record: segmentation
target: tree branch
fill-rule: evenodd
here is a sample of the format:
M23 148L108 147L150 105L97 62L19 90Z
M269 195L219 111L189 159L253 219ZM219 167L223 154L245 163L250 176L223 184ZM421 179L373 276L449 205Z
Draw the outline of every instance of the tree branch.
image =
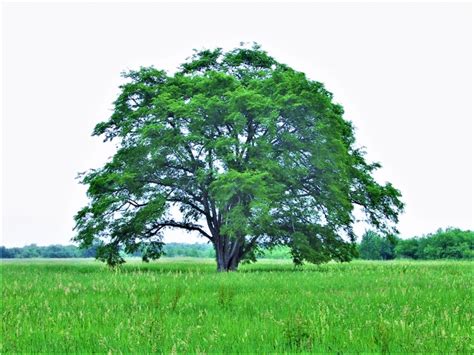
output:
M174 202L182 203L187 205L191 207L199 212L204 215L206 215L206 211L195 204L191 202L184 199L178 198L168 198L167 201Z
M156 229L155 233L164 228L169 227L179 228L184 229L190 231L197 231L207 238L212 241L212 237L206 232L204 231L200 225L190 223L178 222L177 222L173 220L168 220L170 221L165 221L154 224L153 229Z

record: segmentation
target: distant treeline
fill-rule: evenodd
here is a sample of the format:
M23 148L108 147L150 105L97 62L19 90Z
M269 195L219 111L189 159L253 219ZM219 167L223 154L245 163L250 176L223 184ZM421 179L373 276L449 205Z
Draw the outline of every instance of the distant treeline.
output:
M80 249L79 247L72 245L60 245L38 246L36 244L33 244L22 247L7 248L3 246L0 246L0 258L10 259L11 258L80 258L95 257L97 247L93 247L86 249Z
M383 237L372 231L368 231L363 236L359 248L360 258L368 260L388 260L398 258L404 258L425 260L444 259L474 259L474 231L465 231L455 228L449 228L444 230L440 229L437 232L420 237L408 239L401 239L395 236Z
M395 236L383 237L376 233L371 231L366 232L363 236L361 242L358 246L360 258L368 260L389 260L397 258L404 258L428 260L433 259L474 259L474 231L463 231L459 229L449 228L425 236L408 239L401 239ZM95 257L97 245L85 250L73 245L61 245L39 246L33 244L19 248L12 248L0 247L0 258L80 258ZM169 243L164 246L165 256L172 257L184 257L215 258L215 252L211 244L200 244ZM277 247L270 251L266 251L259 257L273 259L291 259L288 247ZM140 257L142 255L138 252L130 256Z
M97 246L92 246L91 248L83 249L73 245L61 245L39 246L34 244L21 247L12 248L0 247L0 258L82 258L95 257L97 248ZM207 258L213 258L215 254L211 244L200 244L168 243L164 248L166 256L172 257L181 256ZM141 256L140 252L127 256Z
M82 258L95 257L97 246L86 249L82 249L73 245L61 245L39 246L32 244L23 247L7 248L3 246L0 247L0 258ZM205 244L197 243L193 244L177 243L169 243L164 246L165 257L186 257L211 258L215 258L215 252L211 244ZM283 247L277 247L271 251L267 251L261 256L265 258L282 259L290 258L289 250ZM141 257L141 253L137 252L128 256Z

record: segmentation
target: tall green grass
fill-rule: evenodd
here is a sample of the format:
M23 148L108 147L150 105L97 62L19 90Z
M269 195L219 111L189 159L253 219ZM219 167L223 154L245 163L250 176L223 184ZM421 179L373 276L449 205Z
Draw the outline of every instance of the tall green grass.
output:
M118 271L112 271L96 261L9 261L1 263L2 291L1 313L2 317L0 352L167 352L245 353L294 352L429 352L444 353L453 352L472 353L474 349L471 336L473 323L472 282L473 263L445 261L425 262L368 262L358 261L347 264L330 264L322 266L306 266L297 270L286 261L266 261L242 266L238 273L216 273L213 260L167 260L149 264L130 262Z

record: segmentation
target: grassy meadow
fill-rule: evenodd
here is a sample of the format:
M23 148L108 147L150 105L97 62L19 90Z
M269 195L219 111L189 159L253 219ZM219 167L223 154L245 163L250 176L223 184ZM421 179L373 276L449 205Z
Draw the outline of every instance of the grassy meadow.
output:
M409 261L333 263L321 266L305 266L296 270L288 261L260 261L256 264L242 266L236 273L216 273L214 261L198 259L165 259L149 264L131 260L119 270L112 271L102 264L91 260L22 260L4 261L0 264L2 287L1 315L2 319L0 353L49 352L142 352L214 353L363 352L398 352L473 353L474 349L472 338L473 320L473 263L454 261L415 262Z

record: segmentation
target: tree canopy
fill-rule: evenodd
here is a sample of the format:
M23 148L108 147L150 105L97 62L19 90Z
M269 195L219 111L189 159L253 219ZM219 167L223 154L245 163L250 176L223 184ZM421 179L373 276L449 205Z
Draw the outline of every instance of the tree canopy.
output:
M436 232L420 237L416 237L411 239L399 240L396 247L396 252L398 257L406 258L419 259L474 259L474 231L466 230L462 230L458 228L448 228L444 230L439 228Z
M395 248L399 240L396 236L390 235L383 237L372 231L366 231L363 236L359 248L359 255L362 259L373 260L390 260L396 258Z
M381 164L366 162L363 149L356 147L353 124L343 118L343 108L332 101L332 95L321 83L308 79L306 75L278 62L255 44L252 48L242 47L226 52L221 49L197 51L172 75L152 67L144 67L124 73L125 80L110 119L97 125L92 134L117 142L117 153L102 167L83 174L81 182L88 186L89 204L75 215L77 233L75 240L88 247L96 240L102 241L97 256L111 265L123 263L120 250L130 253L141 250L145 261L159 257L163 250L163 232L167 227L197 232L209 240L215 248L218 270L235 270L241 260L253 260L262 248L288 245L295 263L322 263L330 260L349 261L355 252L354 211L357 207L363 211L368 223L379 232L393 233L399 214L403 208L400 192L389 183L379 184L372 175Z

